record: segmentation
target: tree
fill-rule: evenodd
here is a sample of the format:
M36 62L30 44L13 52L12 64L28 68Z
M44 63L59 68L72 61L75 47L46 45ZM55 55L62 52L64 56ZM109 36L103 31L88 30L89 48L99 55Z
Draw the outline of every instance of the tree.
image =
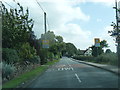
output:
M27 8L26 13L24 13L23 7L18 3L19 8L18 10L16 9L10 9L10 11L8 11L8 10L2 3L2 46L5 48L11 48L20 47L22 44L23 43L27 42L30 36L30 32L32 31L34 21L33 20L28 18L29 16L29 12Z
M40 40L42 44L42 40L49 40L49 44L50 46L54 44L56 40L55 39L55 35L53 31L49 31L44 34L41 34L41 36Z
M23 8L19 3L16 4L20 7L16 9L12 9L8 10L4 5L3 3L2 6L2 44L3 48L7 48L14 49L17 51L18 55L20 58L20 62L23 61L23 64L28 58L29 60L29 61L33 59L33 58L35 59L37 57L35 48L38 49L36 45L34 44L38 43L36 41L36 36L35 36L33 31L32 30L34 23L33 19L29 19L29 11L27 7L26 12Z
M95 47L94 45L91 47L92 51L92 55L96 57L104 52L102 48L100 47Z
M92 55L96 57L101 54L104 53L103 47L104 48L108 47L107 41L106 40L102 40L100 43L100 47L95 47L95 45L94 45L90 47L92 50Z
M69 57L75 55L77 52L77 48L73 45L75 44L70 43L66 43L66 55Z
M57 42L61 43L62 41L63 43L63 39L62 36L56 36Z
M81 55L81 50L79 48L77 51L77 55Z
M41 38L39 40L40 46L42 47L43 43L42 44L42 40L49 40L49 49L45 48L41 48L40 47L39 55L41 58L41 64L43 64L47 62L46 58L47 59L48 59L52 60L53 56L57 57L55 56L60 57L61 57L64 46L65 47L62 36L56 36L53 31L49 31L44 34L41 34ZM50 56L51 54L52 56Z
M109 47L107 42L108 41L104 40L100 42L100 46L101 48L105 48Z
M108 49L104 52L106 53L110 53L113 52L109 49Z

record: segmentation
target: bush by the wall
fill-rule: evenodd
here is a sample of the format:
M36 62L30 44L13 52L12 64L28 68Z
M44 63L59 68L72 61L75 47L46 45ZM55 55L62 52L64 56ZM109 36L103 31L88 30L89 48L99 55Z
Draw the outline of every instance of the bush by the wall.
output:
M1 62L0 64L0 68L2 71L2 78L4 79L5 78L9 80L10 78L14 76L14 71L15 73L16 69L13 65L5 63L6 62Z
M16 50L8 48L3 48L2 51L2 60L9 64L15 63L19 61L20 59Z
M94 60L94 57L92 56L87 56L77 55L72 58L84 61Z
M116 53L105 53L103 54L102 54L95 58L96 62L101 63L106 63L114 65L117 65L118 62L117 55Z
M92 62L99 63L109 64L113 65L117 65L118 64L118 60L117 55L118 54L114 53L110 52L112 53L104 53L96 57L90 56L83 56L77 55L72 58L79 60Z

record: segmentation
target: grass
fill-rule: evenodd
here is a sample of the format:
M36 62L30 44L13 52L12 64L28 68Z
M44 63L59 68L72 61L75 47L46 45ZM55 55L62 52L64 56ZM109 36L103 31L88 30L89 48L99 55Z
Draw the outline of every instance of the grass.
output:
M48 65L52 65L60 60L55 60L50 62L49 62L42 66L38 67L33 70L29 72L27 72L23 74L22 74L19 76L9 81L4 84L3 84L2 88L15 88L22 83L33 78L38 75L39 75L45 71L48 67Z
M46 64L44 65L52 65L60 60L54 60L50 62L49 62Z

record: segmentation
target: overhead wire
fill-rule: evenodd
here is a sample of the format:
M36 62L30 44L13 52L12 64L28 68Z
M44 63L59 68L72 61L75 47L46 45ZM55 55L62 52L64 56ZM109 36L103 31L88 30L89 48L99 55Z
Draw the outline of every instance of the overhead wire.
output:
M41 9L44 13L45 11L42 7L40 3L36 0L36 1L38 5ZM49 31L50 30L50 26L49 23L48 18L46 18L48 27ZM16 3L17 3L16 0L12 0Z
M38 1L36 0L37 3L43 12L46 12L44 10Z
M42 7L40 3L36 0L37 4L38 4L42 11L46 13L44 9ZM48 27L48 30L50 30L50 27L49 22L47 17L46 19Z
M42 7L40 3L36 0L37 3L43 12L45 12L45 11ZM13 9L15 8L6 2L4 0L3 2ZM48 27L49 31L50 30L50 26L49 23L48 18L46 18ZM17 0L13 0L16 4L19 3L15 1Z

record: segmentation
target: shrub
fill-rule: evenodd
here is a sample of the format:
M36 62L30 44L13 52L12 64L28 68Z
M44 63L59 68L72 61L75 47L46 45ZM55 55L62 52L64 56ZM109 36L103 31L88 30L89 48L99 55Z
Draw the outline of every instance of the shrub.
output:
M19 50L19 54L20 58L24 61L29 60L35 57L33 56L36 56L36 51L33 46L32 48L29 43L24 43Z
M13 78L14 73L16 70L16 69L12 64L8 64L4 62L1 62L0 64L0 68L2 71L2 78L4 79L5 78L9 80L12 76Z
M38 64L39 63L40 65L40 60L39 56L35 56L30 59L29 60L30 62L34 64L37 63Z
M9 64L15 63L19 61L20 59L16 50L8 48L3 48L2 51L2 60Z
M57 60L61 57L59 55L55 55L55 57L53 57Z
M77 55L72 57L75 59L76 59L84 61L94 60L94 57L92 56L85 56Z
M113 53L105 53L103 54L102 54L95 58L96 60L96 62L101 63L108 63L113 65L117 65L118 61L117 56L117 54Z
M40 54L39 54L41 61L42 66L43 64L47 63L47 57L48 51L45 49L41 48L40 50Z
M52 52L48 52L48 57L50 60L51 62L54 58L54 54Z

